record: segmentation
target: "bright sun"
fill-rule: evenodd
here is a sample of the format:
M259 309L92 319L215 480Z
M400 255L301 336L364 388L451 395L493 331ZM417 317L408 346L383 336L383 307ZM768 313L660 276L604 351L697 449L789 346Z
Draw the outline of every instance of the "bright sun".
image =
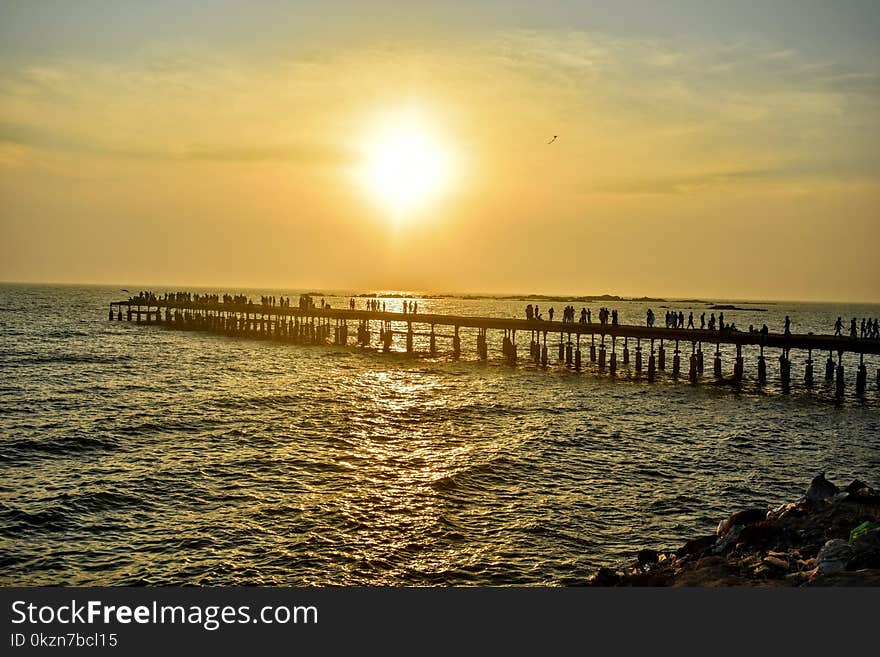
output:
M402 113L393 116L378 128L366 144L363 168L360 175L365 185L391 213L396 221L406 219L434 202L448 190L451 181L453 168L450 150L432 127L421 117L413 113Z

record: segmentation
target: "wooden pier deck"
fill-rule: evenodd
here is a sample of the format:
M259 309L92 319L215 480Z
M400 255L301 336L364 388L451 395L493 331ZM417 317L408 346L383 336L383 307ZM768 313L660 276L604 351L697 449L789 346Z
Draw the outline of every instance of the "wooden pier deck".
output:
M357 329L355 345L370 345L377 324L380 347L391 351L393 335L406 335L406 352L413 352L413 336L430 336L430 355L437 355L437 339L452 339L452 357L461 355L461 328L477 331L476 349L479 359L488 358L487 331L503 331L502 353L507 362L516 363L518 356L517 334L528 335L529 358L544 366L549 364L548 341L556 341L558 360L578 371L582 368L582 340L586 340L590 362L597 363L599 372L617 375L619 346L624 366L630 363L630 347L634 346L635 374L653 381L658 370L666 370L666 348L672 348L672 377L681 376L681 352L688 352L687 376L695 383L703 374L704 346L714 347L714 376L722 379L721 346L733 346L736 354L732 380L742 380L744 371L743 346L758 348L757 377L759 384L767 381L765 349L779 349L779 375L784 389L790 384L791 370L790 350L806 351L804 378L805 386L813 385L813 352L828 353L824 372L826 381L834 381L838 397L844 393L844 354L855 354L859 358L855 385L858 395L865 392L867 377L864 355L880 355L880 340L825 335L772 333L655 327L626 324L568 322L495 317L374 311L344 308L309 307L152 298L135 298L110 303L109 319L161 324L173 328L214 331L230 335L279 339L296 343L349 345L349 323ZM437 333L437 327L451 328L453 333ZM880 372L878 368L877 384L880 389Z

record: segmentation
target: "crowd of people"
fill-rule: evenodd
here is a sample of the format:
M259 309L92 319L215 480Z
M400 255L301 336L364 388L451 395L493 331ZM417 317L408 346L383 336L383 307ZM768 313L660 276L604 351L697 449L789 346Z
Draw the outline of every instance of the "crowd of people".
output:
M665 327L671 329L678 329L697 330L694 315L691 310L686 319L683 311L668 310L665 314ZM734 332L738 330L734 323L725 323L723 312L719 312L717 319L714 312L711 312L707 322L706 313L702 312L700 316L700 323L699 330L720 331L729 331ZM654 327L656 322L656 316L652 309L648 309L646 315L646 325L649 327Z
M878 318L862 318L860 324L854 316L850 322L849 337L854 339L858 338L863 339L880 339L880 326L878 326ZM835 322L834 327L834 335L842 337L844 324L840 315Z
M218 304L233 305L253 305L253 301L245 294L202 294L185 291L158 293L151 291L141 291L136 295L129 296L129 302L148 305L163 301L168 302L214 305ZM880 323L877 318L853 318L849 322L848 337L852 339L880 339ZM724 312L711 312L707 320L706 311L699 315L699 330L734 332L738 330L734 323L725 323ZM683 311L667 310L665 314L665 327L669 329L697 329L693 310L686 317ZM566 305L563 309L561 322L568 323L592 324L592 310L585 307L581 308L578 320L576 308L572 305ZM291 308L291 297L264 295L260 297L260 306ZM598 310L598 322L603 325L619 325L619 315L617 310L603 307ZM297 306L302 310L317 309L319 305L312 294L301 294ZM386 302L377 298L367 298L365 302L365 309L374 312L386 312ZM544 321L538 304L528 304L524 310L528 321ZM418 300L403 299L402 312L408 314L418 314ZM844 337L845 320L839 316L834 324L834 335ZM656 317L654 311L649 308L646 312L646 326L651 328L655 327ZM786 314L782 329L784 335L791 335L792 319ZM759 330L750 324L748 331L752 333L757 331L763 335L769 335L769 327L765 323ZM550 306L546 311L550 322L554 321L555 309ZM355 298L350 296L348 304L349 309L356 310ZM330 305L321 297L320 308L329 309Z
M290 307L290 297L277 297L273 296L261 296L261 305L264 306Z
M366 310L372 312L386 312L386 302L380 300L376 298L370 298L366 300ZM349 306L354 309L353 303ZM351 301L354 302L353 298Z
M699 314L699 330L727 332L735 332L739 330L733 322L726 323L723 311L717 315L712 311L707 319L706 312ZM665 329L680 329L697 330L696 319L692 310L686 317L683 311L667 310L665 314ZM857 331L857 322L854 317L851 322L850 336L874 339L880 339L877 319L863 318L861 324L861 329ZM618 310L601 307L598 312L599 323L603 325L619 325ZM538 305L528 304L525 310L527 321L544 321ZM568 305L563 308L562 323L575 323L576 311L574 306ZM592 310L585 307L580 310L579 324L592 324ZM653 328L656 323L656 315L650 307L646 312L646 327ZM782 333L787 336L791 335L792 319L786 314L783 324ZM763 335L769 335L769 327L765 324L757 330L754 325L750 325L748 331L752 333L757 331ZM841 335L843 326L842 318L838 318L835 328L835 335ZM547 311L550 321L553 321L554 310L551 306Z

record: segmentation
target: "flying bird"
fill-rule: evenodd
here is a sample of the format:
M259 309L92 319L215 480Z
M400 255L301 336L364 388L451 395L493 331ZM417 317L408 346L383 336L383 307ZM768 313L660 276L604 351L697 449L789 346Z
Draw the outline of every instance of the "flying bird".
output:
M551 144L557 139L558 135L554 135L550 141L546 143Z

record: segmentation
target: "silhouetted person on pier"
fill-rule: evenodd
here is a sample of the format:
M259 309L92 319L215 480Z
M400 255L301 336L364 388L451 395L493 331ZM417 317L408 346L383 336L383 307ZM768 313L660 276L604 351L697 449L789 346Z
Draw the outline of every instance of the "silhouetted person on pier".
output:
M695 329L693 314L692 310L689 314L687 328L690 329Z
M857 322L855 317L851 319L850 332L850 337L852 338L856 338L857 336Z
M646 324L649 328L653 327L654 323L654 315L653 310L649 308L647 311L646 316Z
M618 325L618 312L616 309L611 311L612 326L613 325Z
M708 324L708 329L711 331L715 331L716 324L716 320L714 312L710 314L710 318Z
M842 318L839 316L836 321L834 326L835 330L834 336L841 336L842 338L842 331L843 325Z
M550 307L548 311L549 321L551 322L553 321L554 311L553 307Z
M586 324L587 322L587 312L586 308L582 308L580 316L580 323L582 324Z
M787 336L791 336L791 332L790 328L791 326L791 322L790 317L786 314L784 325L784 335Z
M706 321L705 312L703 312L700 319L701 323L701 330L704 330L706 326Z
M592 323L591 316L591 309L587 309L587 323Z
M860 328L860 338L864 338L863 339L867 337L866 320L865 318L862 318Z
M528 321L532 321L534 317L533 312L533 308L532 304L528 304L526 307L526 317Z
M725 327L724 320L724 315L723 311L719 313L719 317L718 321L719 325L719 329L720 331L724 331Z

